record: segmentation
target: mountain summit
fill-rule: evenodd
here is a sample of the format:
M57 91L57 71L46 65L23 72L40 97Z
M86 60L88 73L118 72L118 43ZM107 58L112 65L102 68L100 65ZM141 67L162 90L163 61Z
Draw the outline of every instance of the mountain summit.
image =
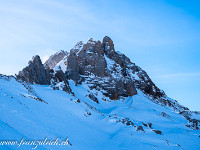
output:
M0 76L1 93L0 98L0 106L2 106L0 124L5 132L0 137L8 137L7 133L15 137L41 138L46 137L50 138L59 137L62 139L69 137L70 144L68 149L173 149L198 149L200 138L200 113L191 111L186 107L180 105L177 101L170 98L161 90L155 85L146 72L134 63L125 55L115 50L114 43L110 37L105 36L102 41L96 41L91 38L85 43L81 41L76 44L69 52L62 50L50 56L43 65L39 56L34 56L28 64L16 77ZM56 147L45 146L40 149L54 149ZM67 147L61 146L56 148L64 149ZM7 112L8 118L4 117L5 112ZM12 149L12 145L7 147Z
M113 100L120 99L120 97L125 97L132 96L138 93L136 89L139 89L145 93L155 98L159 98L165 96L164 92L159 89L151 80L145 71L131 62L129 58L123 54L119 52L115 51L114 45L112 39L105 35L102 42L98 41L94 41L91 37L85 44L82 41L77 43L74 48L69 51L71 52L60 51L53 55L45 62L44 66L40 65L35 71L24 69L20 72L18 77L20 77L26 81L32 83L36 79L40 79L41 74L45 79L39 82L35 81L36 84L52 84L49 79L52 78L51 72L56 72L60 69L64 73L67 80L73 80L77 84L87 83L92 90L93 88L101 90L105 96ZM31 62L28 67L29 68L33 67ZM47 68L44 74L43 68ZM37 74L39 78L33 78ZM34 64L37 66L39 64ZM51 69L51 71L48 70ZM40 72L43 71L43 73Z

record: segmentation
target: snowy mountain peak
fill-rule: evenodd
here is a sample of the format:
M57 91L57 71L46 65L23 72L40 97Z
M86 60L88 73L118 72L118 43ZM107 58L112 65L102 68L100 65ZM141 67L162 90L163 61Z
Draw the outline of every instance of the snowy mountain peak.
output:
M86 149L141 149L153 149L157 148L164 149L198 149L200 137L200 113L191 111L186 107L180 105L177 101L170 98L161 90L155 85L146 72L129 59L128 57L120 52L115 51L114 44L110 37L105 36L102 42L89 39L87 43L79 42L68 52L60 51L50 57L44 65L42 64L39 56L35 56L28 66L23 69L16 78L0 75L0 81L1 87L0 92L5 94L1 95L7 101L0 101L0 105L9 107L10 108L3 107L3 112L10 112L10 117L14 114L8 109L18 109L22 112L19 116L23 114L28 114L28 116L24 115L19 120L26 124L30 122L36 123L37 131L43 132L43 135L53 137L54 133L61 136L68 135L72 142L72 149L80 149L86 145L90 145ZM0 124L8 122L22 133L28 136L32 135L39 136L39 134L30 131L26 133L17 125L15 126L11 120L5 118ZM50 117L45 112L52 114L51 119L46 119ZM11 107L11 102L16 108ZM100 144L100 148L95 146ZM41 124L36 122L37 119ZM11 101L11 97L15 98ZM17 89L13 90L16 86Z
M91 89L96 88L100 89L103 95L113 100L120 99L120 97L125 97L132 96L137 94L137 88L150 96L154 98L158 98L165 97L165 93L156 86L151 80L145 71L131 62L129 58L123 54L115 51L113 42L109 36L105 36L102 42L98 41L94 41L91 37L86 44L81 41L76 44L74 48L72 48L70 52L60 51L50 57L45 63L51 69L57 70L59 67L64 72L66 80L73 80L77 84L87 83ZM28 76L20 73L20 74L25 80L29 82L32 75ZM45 77L49 79L52 76L48 68L46 70L47 74ZM34 72L30 72L29 74L34 74ZM51 84L50 81L46 83Z

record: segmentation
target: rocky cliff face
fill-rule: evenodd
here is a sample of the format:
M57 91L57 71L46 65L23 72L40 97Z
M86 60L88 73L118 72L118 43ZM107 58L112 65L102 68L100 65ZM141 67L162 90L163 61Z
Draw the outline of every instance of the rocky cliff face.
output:
M165 95L160 89L156 87L147 74L147 73L130 61L130 59L123 54L115 51L113 42L108 36L104 37L102 42L98 41L94 41L91 37L85 45L82 41L79 43L79 47L71 50L67 60L66 67L67 67L66 72L67 78L74 80L78 84L84 81L91 85L91 89L97 88L106 92L102 93L112 99L119 99L120 96L125 97L131 96L137 94L137 88L150 95L156 98L161 97Z
M77 84L81 84L81 82L85 82L90 85L90 89L97 89L97 88L102 91L104 91L103 94L111 99L116 100L114 99L119 99L120 96L126 97L131 96L137 93L134 81L132 80L130 76L127 76L123 74L123 68L118 68L120 67L118 63L119 62L115 62L116 68L115 67L111 68L110 67L109 61L113 61L113 59L109 60L107 57L107 52L106 54L107 49L105 47L106 42L101 43L100 41L94 41L92 38L78 50L74 49L71 50L67 60L67 68L66 75L67 73L67 78L70 79L74 80ZM114 51L114 49L112 49L108 51ZM111 48L115 48L113 47L111 46Z
M22 71L21 70L17 76L17 78L23 81L30 82L28 83L34 84L32 83L43 85L50 85L55 89L60 89L65 91L71 93L71 89L63 71L59 67L56 69L50 69L48 65L46 64L43 65L39 56L37 55L33 57L31 61L30 60L27 67L25 67ZM52 64L51 62L50 64Z
M38 56L34 56L30 62L29 60L28 66L23 69L23 70L19 72L18 78L22 78L21 79L30 83L34 83L43 85L48 84L50 84L50 68L48 66L44 66L41 61L40 57L37 55Z

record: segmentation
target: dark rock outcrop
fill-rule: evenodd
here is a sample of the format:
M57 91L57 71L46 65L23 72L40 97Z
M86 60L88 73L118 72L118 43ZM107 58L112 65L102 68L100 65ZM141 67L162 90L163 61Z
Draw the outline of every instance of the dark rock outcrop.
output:
M89 98L94 101L94 102L99 103L98 99L92 94L89 94Z
M41 61L40 57L38 55L33 57L32 61L29 61L28 66L21 71L20 71L18 76L17 77L21 79L30 83L32 83L44 85L50 84L50 68L48 66L44 66Z
M119 120L116 122L120 122L128 126L134 126L134 123L133 122L128 119L130 118L123 118Z
M152 127L152 123L148 123L148 125L151 129Z
M139 131L143 131L144 133L144 130L142 126L138 126L137 129Z
M59 66L58 68L53 71L52 69L51 72L51 85L55 90L59 90L60 89L66 92L70 93L74 94L73 93L69 85L69 84L68 80L67 80L65 75Z
M156 134L160 134L161 136L162 132L159 130L157 130L153 129L153 130Z
M186 126L194 130L199 130L200 128L200 120L194 118L193 115L194 114L195 114L199 115L200 113L191 111L186 107L183 107L184 109L178 113L182 115L188 120L188 124Z

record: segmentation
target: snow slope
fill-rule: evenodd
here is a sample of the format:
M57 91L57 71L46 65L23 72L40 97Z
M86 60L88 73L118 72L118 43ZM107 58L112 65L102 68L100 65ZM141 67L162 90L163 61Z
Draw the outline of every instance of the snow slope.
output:
M68 138L71 145L43 146L38 146L37 149L56 149L89 150L132 149L186 149L195 150L200 149L200 130L193 130L185 126L188 122L186 119L172 108L157 104L149 97L148 97L138 90L138 94L131 97L125 98L120 100L112 101L108 99L104 101L102 93L96 90L90 91L88 85L84 84L75 86L74 81L70 80L69 83L75 95L75 97L61 90L53 90L50 86L44 85L31 85L27 83L18 82L14 77L0 76L0 140L15 140L19 141L23 138L26 140L42 140L47 138L52 140L58 138L60 142ZM34 145L28 146L24 145L17 148L18 145L0 145L0 149L30 149L34 147ZM98 95L99 104L93 101L87 96L92 92ZM160 134L156 134L154 130L163 132ZM144 131L140 130L142 125Z

